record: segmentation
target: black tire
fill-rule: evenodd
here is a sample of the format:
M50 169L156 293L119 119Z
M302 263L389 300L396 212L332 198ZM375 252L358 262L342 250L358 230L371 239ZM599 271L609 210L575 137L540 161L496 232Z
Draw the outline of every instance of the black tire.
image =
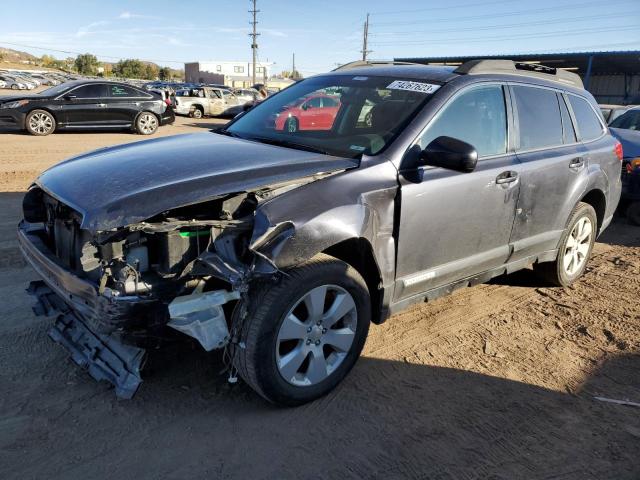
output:
M14 84L12 84L11 87L12 90L17 90L19 88L18 85Z
M626 216L630 223L640 226L640 201L636 201L630 203L626 209Z
M190 116L193 118L199 119L203 117L203 112L201 108L199 108L197 107L190 111Z
M299 122L297 118L293 117L289 117L286 121L284 125L284 131L288 133L296 133L299 129Z
M361 352L367 337L371 315L370 297L365 281L357 271L346 263L328 255L320 254L307 262L286 272L278 283L262 283L252 286L246 305L239 305L234 309L233 324L238 325L240 312L246 307L246 316L240 332L240 343L234 347L233 361L240 375L256 392L269 401L284 406L297 406L314 400L328 393L340 383L354 365ZM287 381L280 372L277 364L278 334L285 318L291 309L312 289L326 285L337 286L350 294L354 302L357 318L354 339L340 364L323 380L308 386L296 386Z
M25 127L28 133L37 136L45 136L54 132L57 125L55 118L51 113L45 110L36 109L28 113L25 120Z
M135 125L135 129L138 134L143 135L151 135L157 132L160 122L158 118L154 113L146 111L142 111L136 118Z
M583 274L591 254L597 233L598 226L596 213L593 207L587 203L580 202L573 210L559 244L558 255L555 261L542 263L534 265L534 271L543 279L553 285L565 287L570 285L575 281ZM592 232L588 241L588 249L583 261L578 269L574 272L570 273L566 271L564 257L569 249L568 243L576 225L584 218L588 219L592 227Z

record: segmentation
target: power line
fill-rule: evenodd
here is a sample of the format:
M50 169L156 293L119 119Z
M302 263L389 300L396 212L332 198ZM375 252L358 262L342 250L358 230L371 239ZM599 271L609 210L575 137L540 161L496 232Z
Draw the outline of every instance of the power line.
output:
M477 31L499 29L506 29L530 26L556 24L569 23L567 18L552 20L538 20L531 22L525 22L509 24L478 26L468 27L462 28L458 27L442 29L429 29L427 33L450 33L468 31ZM409 31L405 30L400 32L389 32L369 33L369 36L375 37L398 36L421 34L425 34L425 30L417 30ZM570 21L575 22L594 19L602 20L611 19L619 19L621 14L617 13L614 15L595 15L571 18ZM637 12L627 12L627 14L632 14Z
M433 45L440 44L444 42L448 44L453 43L473 43L497 41L525 39L530 38L542 38L558 36L564 36L568 34L583 34L595 32L620 31L627 31L637 29L637 25L631 25L629 26L605 28L597 27L588 29L562 30L550 32L519 35L516 34L484 37L471 39L460 39L459 37L451 38L442 38L420 41L409 42L407 41L374 43L378 46L424 45Z
M446 10L450 10L453 8L466 8L496 4L513 3L513 0L494 0L496 1L483 2L479 2L456 5L455 6L449 5L444 6L423 8L417 9L384 11L372 12L373 15L389 15L411 13L431 11Z
M30 45L16 43L0 41L0 44L8 45L17 47L37 49L38 50L61 53L73 55L82 55L88 52L70 51ZM189 62L170 60L161 60L143 59L139 59L142 61L157 63L174 63L183 64ZM104 58L120 60L124 59L127 57L103 55L96 54L97 57Z
M375 26L410 25L425 23L431 23L435 21L440 23L445 22L456 22L489 18L498 18L550 12L556 12L560 10L574 9L578 7L582 9L587 7L596 6L602 6L602 0L596 1L576 3L551 7L513 11L499 13L485 14L469 16L458 16L450 18L440 19L427 19L408 21L403 21L372 23ZM610 0L607 4L608 8L613 4L622 3L637 2L637 0Z

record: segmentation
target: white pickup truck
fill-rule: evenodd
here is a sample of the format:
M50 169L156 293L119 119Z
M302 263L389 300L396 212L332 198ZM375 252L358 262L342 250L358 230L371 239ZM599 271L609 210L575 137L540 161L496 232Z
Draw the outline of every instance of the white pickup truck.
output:
M194 118L201 118L204 116L212 116L235 115L243 111L243 107L245 102L241 100L229 90L221 88L211 87L198 87L176 91L175 114L188 115Z

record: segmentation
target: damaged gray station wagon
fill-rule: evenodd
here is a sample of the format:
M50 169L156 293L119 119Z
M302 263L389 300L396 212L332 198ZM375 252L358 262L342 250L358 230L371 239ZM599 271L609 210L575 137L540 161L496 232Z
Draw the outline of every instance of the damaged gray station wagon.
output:
M161 138L99 150L67 160L42 173L28 191L18 234L22 252L43 280L31 283L29 291L40 299L35 312L56 316L51 334L94 378L113 382L118 396L130 398L139 386L145 350L171 339L193 337L207 350L222 349L232 378L237 374L263 397L278 404L295 405L310 401L332 390L353 367L365 343L370 323L378 324L406 307L531 266L553 284L567 286L583 274L595 239L609 225L620 196L621 147L609 133L592 98L575 74L540 66L481 59L456 68L404 64L352 65L296 83L241 115L218 131Z

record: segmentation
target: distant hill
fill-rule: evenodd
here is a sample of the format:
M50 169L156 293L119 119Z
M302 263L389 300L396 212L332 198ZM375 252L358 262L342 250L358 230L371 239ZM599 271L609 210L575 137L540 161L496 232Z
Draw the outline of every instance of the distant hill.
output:
M0 47L0 57L2 60L0 63L4 62L9 63L14 63L33 64L37 62L38 58L26 52Z

